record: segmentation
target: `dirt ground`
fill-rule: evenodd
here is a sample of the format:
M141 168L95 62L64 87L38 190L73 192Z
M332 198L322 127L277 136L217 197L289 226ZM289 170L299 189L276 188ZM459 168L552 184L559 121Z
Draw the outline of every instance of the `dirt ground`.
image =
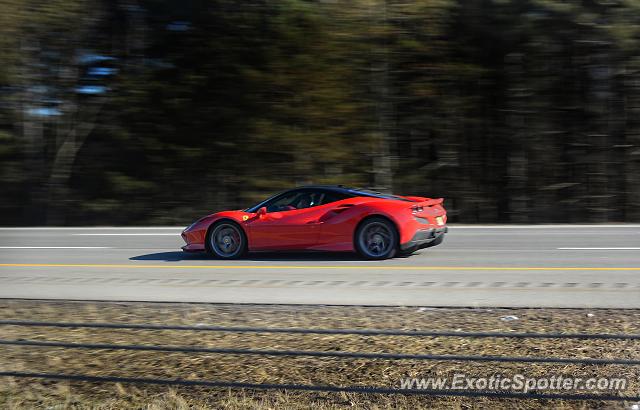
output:
M626 378L629 382L624 391L545 391L549 393L585 393L638 396L640 391L640 366L479 362L268 356L116 350L95 350L16 346L0 346L0 371L11 371L156 378L312 385L399 387L401 379L408 377L452 377L456 374L477 377L525 375L529 377L569 376ZM640 334L640 310L524 309L443 309L412 307L371 307L138 303L102 303L2 300L0 304L0 320L93 322L283 328L431 330L449 331L599 333ZM76 382L0 377L0 407L12 409L185 409L189 408L258 409L287 409L468 408L629 408L633 402L582 401L446 397L387 394L338 393L191 387L173 387L141 384ZM212 347L221 348L439 354L640 359L640 340L592 340L382 336L153 330L29 327L0 325L0 339L15 339L94 343Z

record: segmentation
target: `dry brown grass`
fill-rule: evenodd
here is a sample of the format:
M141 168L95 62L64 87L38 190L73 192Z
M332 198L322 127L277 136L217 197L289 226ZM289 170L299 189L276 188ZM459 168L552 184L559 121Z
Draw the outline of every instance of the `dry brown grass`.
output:
M102 322L271 327L361 328L417 330L640 333L640 310L480 309L429 309L410 307L357 307L115 303L12 301L0 301L0 319L78 322ZM95 351L53 348L4 346L0 348L1 370L170 378L241 381L253 383L289 383L397 387L402 377L465 374L480 376L524 374L534 376L555 374L606 377L628 377L630 384L624 394L635 396L640 389L638 366L604 365L599 366L508 363L289 357L239 356L208 354L99 350ZM563 408L624 407L623 403L470 398L447 398L392 395L215 389L105 383L88 383L8 378L0 378L0 408L101 409L187 409L214 408L233 409L318 408L322 409L429 408ZM66 329L1 326L1 339L54 340L71 342L178 345L214 347L356 351L407 353L614 358L639 358L640 341L512 339L481 339L381 336L223 333L217 332L92 329ZM509 315L518 316L518 321L504 321L499 318Z

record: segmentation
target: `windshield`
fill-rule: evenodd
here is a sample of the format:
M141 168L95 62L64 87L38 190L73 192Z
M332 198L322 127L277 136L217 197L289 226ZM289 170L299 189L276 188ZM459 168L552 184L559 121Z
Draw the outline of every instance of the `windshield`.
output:
M248 212L253 213L257 212L259 208L261 208L265 204L275 198L285 193L286 192L281 192L266 199L259 203L248 208L243 210L243 212Z

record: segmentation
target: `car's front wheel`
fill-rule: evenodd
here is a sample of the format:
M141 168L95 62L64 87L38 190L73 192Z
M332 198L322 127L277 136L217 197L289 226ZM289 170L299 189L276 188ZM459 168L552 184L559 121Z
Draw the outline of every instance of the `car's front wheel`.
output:
M247 241L246 236L242 228L235 223L230 221L222 221L217 223L208 231L206 240L207 246L207 250L215 256L222 259L236 259L244 255L247 249Z
M356 249L360 255L367 259L384 259L391 258L395 255L398 245L398 235L394 225L390 221L385 218L379 217L373 217L365 220L358 228L355 235L355 245Z

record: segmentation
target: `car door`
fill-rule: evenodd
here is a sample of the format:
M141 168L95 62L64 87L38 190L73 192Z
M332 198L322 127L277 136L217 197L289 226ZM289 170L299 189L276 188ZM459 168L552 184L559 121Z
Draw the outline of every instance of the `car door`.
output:
M315 190L304 189L291 191L283 194L264 204L267 209L267 214L249 219L245 225L248 229L249 239L249 246L251 250L287 250L306 249L312 247L317 243L319 231L319 220L322 211L317 208L321 200L322 192Z

